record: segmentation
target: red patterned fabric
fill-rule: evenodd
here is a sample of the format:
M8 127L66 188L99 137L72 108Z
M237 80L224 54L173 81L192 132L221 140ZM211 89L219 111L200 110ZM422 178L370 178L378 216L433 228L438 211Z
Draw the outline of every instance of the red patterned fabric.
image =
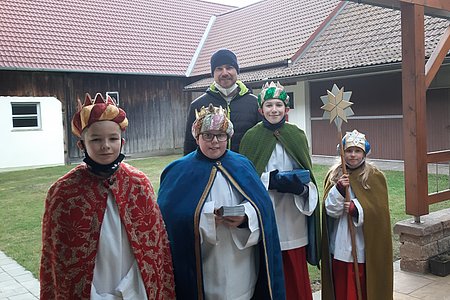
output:
M113 194L118 206L120 217L128 234L129 242L139 267L146 290L149 299L175 299L172 263L168 240L161 214L155 200L154 190L145 174L123 162L119 169L110 177L106 179L97 176L90 172L84 163L76 167L52 185L46 198L42 232L42 252L40 274L41 293L39 299L89 299L94 267L101 227L106 207L107 196L109 190Z

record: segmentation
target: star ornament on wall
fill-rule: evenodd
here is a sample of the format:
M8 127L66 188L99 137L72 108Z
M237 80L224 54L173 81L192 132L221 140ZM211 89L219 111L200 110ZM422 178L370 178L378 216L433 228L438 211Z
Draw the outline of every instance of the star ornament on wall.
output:
M330 120L330 123L334 121L336 125L339 130L341 129L342 121L347 122L347 117L354 115L353 111L350 107L353 103L349 101L351 96L352 92L344 92L344 88L339 89L335 83L331 91L327 90L327 95L322 96L320 97L324 105L320 108L324 110L323 118L326 118Z

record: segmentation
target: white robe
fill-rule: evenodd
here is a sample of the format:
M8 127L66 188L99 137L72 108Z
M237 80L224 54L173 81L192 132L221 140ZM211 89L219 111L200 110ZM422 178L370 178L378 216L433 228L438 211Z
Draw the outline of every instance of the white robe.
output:
M325 207L327 215L333 218L333 225L331 229L330 242L330 253L333 254L335 259L345 262L353 262L350 232L348 226L348 214L345 213L344 206L345 197L342 196L335 186L331 188L325 201ZM352 218L355 229L355 236L356 250L358 263L365 263L365 248L363 231L364 213L361 205L355 197L353 191L349 188L351 202L353 201L358 211L358 218L354 217Z
M108 193L107 204L101 229L97 254L95 263L93 279L91 290L91 300L116 300L120 299L139 300L147 299L145 288L138 266L130 245L126 231L119 216L118 207L111 193Z
M317 189L314 183L310 182L308 185L309 191L309 198L305 199L301 196L289 193L280 193L274 190L268 190L274 207L279 236L280 240L281 250L286 250L295 249L306 246L308 243L307 221L306 216L312 215L318 203L318 194ZM280 171L290 171L299 167L297 163L290 157L281 144L277 142L265 170L261 175L261 179L267 190L268 189L270 177L270 172L276 169Z
M258 274L258 250L257 246L260 236L258 218L255 210L249 202L245 201L243 197L228 181L219 170L201 213L200 226L203 274L203 281L206 299L217 300L225 299L242 300L252 299ZM216 227L214 215L214 210L224 205L233 206L243 203L248 220L248 228L230 228L221 224Z

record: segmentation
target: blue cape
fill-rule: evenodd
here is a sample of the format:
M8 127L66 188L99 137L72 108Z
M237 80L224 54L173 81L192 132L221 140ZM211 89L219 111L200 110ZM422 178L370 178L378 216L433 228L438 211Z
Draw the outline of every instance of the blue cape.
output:
M258 215L261 232L261 240L258 245L260 252L260 269L254 297L256 299L285 299L285 291L281 252L273 207L270 198L259 177L252 163L245 157L237 153L227 150L225 154L217 160L210 160L203 155L199 149L167 165L161 176L158 203L164 219L170 242L174 267L176 295L178 299L204 299L203 281L199 224L201 211L218 169L230 182L254 207Z

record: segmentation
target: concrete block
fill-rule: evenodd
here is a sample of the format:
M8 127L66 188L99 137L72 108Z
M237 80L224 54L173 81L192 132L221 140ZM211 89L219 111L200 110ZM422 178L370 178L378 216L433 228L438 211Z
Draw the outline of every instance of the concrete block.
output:
M400 256L402 259L415 260L426 260L430 257L439 254L438 241L433 242L422 246L414 243L405 242L400 245Z
M404 234L404 233L400 235L399 240L401 242L408 242L417 244L422 246L433 242L443 238L445 234L441 231L428 235L422 236L417 236L406 234Z
M436 220L428 217L426 220L423 220L423 223L414 223L412 219L405 220L397 222L394 226L394 234L400 235L405 234L413 236L422 237L420 236L430 235L434 233L442 231L442 223L440 220Z
M403 257L400 261L400 269L404 271L411 272L415 272L424 274L429 272L429 265L428 260L413 260L403 259Z
M446 236L437 241L438 245L438 249L439 253L441 253L445 252L450 251L450 236Z

